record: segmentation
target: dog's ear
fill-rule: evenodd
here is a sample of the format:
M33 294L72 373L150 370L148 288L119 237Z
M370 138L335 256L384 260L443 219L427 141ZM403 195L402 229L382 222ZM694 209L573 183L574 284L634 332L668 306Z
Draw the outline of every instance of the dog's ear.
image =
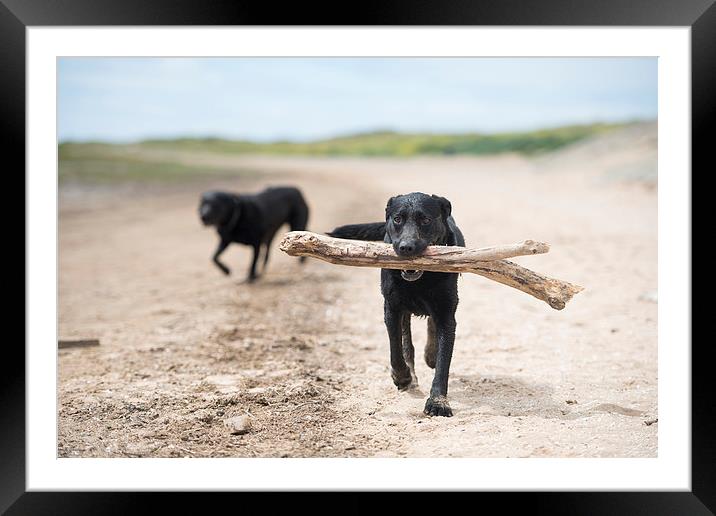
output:
M449 200L445 198L436 195L432 195L433 198L438 201L439 204L444 217L446 220L451 214L451 204Z
M225 219L223 224L234 227L243 213L243 204L240 199L233 197L227 197L222 200L222 209Z
M392 204L396 197L391 197L388 201L386 205L386 220L390 212Z

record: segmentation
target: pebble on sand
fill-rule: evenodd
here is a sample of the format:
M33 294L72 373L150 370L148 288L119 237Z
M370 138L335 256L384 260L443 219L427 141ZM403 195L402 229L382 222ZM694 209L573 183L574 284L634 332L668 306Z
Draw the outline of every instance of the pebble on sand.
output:
M231 434L240 435L245 434L249 432L251 428L251 422L249 417L245 415L230 418L224 421L225 426L229 429Z

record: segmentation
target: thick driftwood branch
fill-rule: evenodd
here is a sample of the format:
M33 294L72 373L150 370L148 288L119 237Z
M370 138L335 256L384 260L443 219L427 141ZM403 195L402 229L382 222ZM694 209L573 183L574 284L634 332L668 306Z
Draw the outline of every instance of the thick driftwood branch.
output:
M305 231L288 232L280 244L280 249L291 256L309 256L335 264L364 267L375 267L392 269L458 273L474 273L520 290L548 303L554 309L561 310L572 297L583 289L583 287L544 276L503 259L518 256L546 253L550 247L546 244L529 240L522 243L478 249L448 246L429 246L422 255L410 258L399 257L394 251L391 245L387 243L340 239Z

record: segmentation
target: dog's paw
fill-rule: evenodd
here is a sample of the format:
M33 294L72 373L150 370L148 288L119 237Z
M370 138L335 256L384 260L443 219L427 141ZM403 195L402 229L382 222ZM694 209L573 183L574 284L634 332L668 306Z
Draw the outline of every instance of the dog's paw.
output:
M435 396L427 399L423 413L429 416L438 416L451 417L453 414L451 409L445 396Z
M214 262L216 266L223 274L228 276L230 273L230 269L223 264L217 261Z
M394 383L399 391L404 391L409 389L413 384L413 377L408 369L405 373L398 373L394 370L391 370L391 377Z

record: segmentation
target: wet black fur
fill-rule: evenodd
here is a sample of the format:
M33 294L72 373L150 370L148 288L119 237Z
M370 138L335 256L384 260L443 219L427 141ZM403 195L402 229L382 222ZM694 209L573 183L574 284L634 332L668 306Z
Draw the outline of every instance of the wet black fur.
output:
M265 249L261 274L265 273L271 243L279 228L284 224L289 224L291 230L306 230L309 209L300 191L293 187L271 187L257 194L238 194L216 191L202 193L199 209L199 214L203 223L208 226L215 226L220 238L218 246L212 258L216 266L228 275L230 271L218 258L231 243L244 244L253 247L253 257L247 280L251 282L258 277L256 269L261 247Z
M447 400L449 370L454 344L456 324L455 313L458 302L457 282L458 274L452 273L424 272L420 278L414 281L406 281L399 270L381 269L381 289L384 299L384 316L390 344L391 377L398 389L403 390L417 384L414 363L414 351L410 327L411 315L428 316L428 339L424 357L428 366L436 370L424 411L427 415L451 416L452 412ZM382 240L392 244L397 254L404 256L420 255L428 245L440 245L465 246L464 238L451 214L451 204L446 198L417 192L390 198L386 207L386 219L385 223L355 224L338 227L328 234L338 238L365 240Z

